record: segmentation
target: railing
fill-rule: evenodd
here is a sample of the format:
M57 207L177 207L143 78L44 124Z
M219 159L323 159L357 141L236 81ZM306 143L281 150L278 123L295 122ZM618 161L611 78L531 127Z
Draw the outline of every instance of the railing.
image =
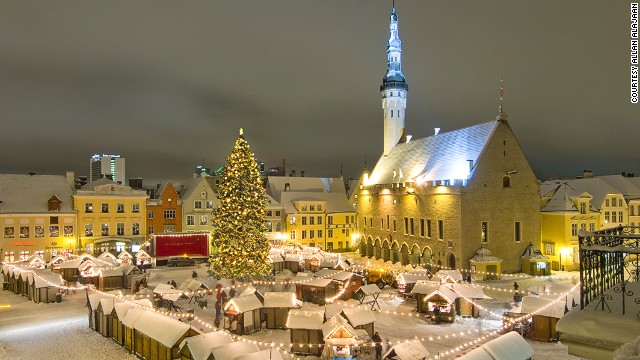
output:
M594 232L588 232L581 229L578 233L580 252L581 308L583 309L593 301L597 301L595 310L612 312L608 302L613 302L615 294L620 294L621 308L622 314L625 314L627 297L634 297L633 291L627 289L628 282L640 282L639 252L640 248L640 235L635 234L640 227L619 226ZM640 297L633 299L636 303L640 303Z

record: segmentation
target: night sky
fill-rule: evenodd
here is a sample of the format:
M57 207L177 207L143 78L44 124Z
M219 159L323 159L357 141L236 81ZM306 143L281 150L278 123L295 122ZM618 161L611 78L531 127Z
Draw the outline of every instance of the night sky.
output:
M307 176L337 177L343 164L345 178L359 176L366 157L370 170L382 152L383 117L379 87L384 76L391 0L330 1L129 1L0 1L0 173L64 174L68 169L87 176L91 154L120 154L126 158L126 177L142 177L148 187L160 180L187 180L200 163L215 169L224 164L241 126L256 156L269 167L279 165L285 157L289 169L304 170ZM640 171L638 151L640 104L630 104L630 13L628 1L421 1L397 0L396 4L403 47L403 69L409 88L406 122L407 132L417 138L431 135L435 126L447 131L494 119L498 112L500 77L504 77L505 94L504 105L510 123L539 179L575 176L590 168L598 175Z

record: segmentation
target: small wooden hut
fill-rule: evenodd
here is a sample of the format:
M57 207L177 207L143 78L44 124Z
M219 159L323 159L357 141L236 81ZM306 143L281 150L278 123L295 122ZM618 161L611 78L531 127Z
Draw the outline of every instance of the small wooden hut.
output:
M112 316L112 329L111 336L113 340L121 346L125 346L125 340L123 320L128 312L134 307L133 303L126 301L122 301L120 302L115 302L113 307Z
M122 274L123 278L122 283L122 287L128 289L133 289L136 281L138 281L144 277L142 271L137 267L131 264L126 264L122 263L117 267L122 270Z
M412 288L411 292L416 299L416 310L419 312L426 313L432 310L427 302L426 297L432 293L439 288L441 284L435 281L426 281L422 280L417 282Z
M295 254L287 254L284 258L284 263L283 265L284 269L290 270L293 273L297 273L303 269L303 266L301 266L302 259L299 255Z
M221 360L236 359L236 357L258 352L260 351L259 347L254 343L243 341L239 341L216 347L211 350L211 356L208 358L211 360Z
M54 272L60 272L60 264L61 264L67 260L64 256L61 255L57 255L51 259L48 265L49 268Z
M520 313L525 314L535 313L532 318L529 335L531 339L545 342L558 340L558 335L556 329L556 325L560 318L564 316L566 304L564 300L554 302L554 299L549 299L531 296L523 296Z
M140 317L134 324L134 338L136 354L147 360L166 360L178 358L179 346L185 338L196 335L200 333L189 325L173 318L148 311L145 315Z
M351 359L355 358L355 353L358 341L358 336L355 329L340 315L335 315L325 323L322 326L323 339L325 344L323 351L323 357L331 359Z
M127 312L125 316L122 320L124 341L124 347L128 350L133 353L141 353L142 349L142 344L136 343L134 324L142 317L152 313L148 310L142 309L143 308L133 307Z
M517 332L513 331L500 336L480 346L489 354L492 359L526 360L533 358L534 351L527 341L522 338Z
M135 258L135 263L139 268L144 269L151 268L153 258L144 250L140 250L136 253Z
M401 273L397 275L396 279L398 294L405 296L410 296L413 286L419 281L429 281L433 275L429 271L425 270L421 271L417 271Z
M492 298L484 294L481 286L475 284L461 283L449 285L451 288L458 296L456 300L456 313L461 316L479 318L480 308L473 303L478 300L490 299Z
M525 250L521 257L521 272L533 276L546 276L551 275L551 262L549 258L543 255L541 251L531 243Z
M232 298L225 304L223 309L229 320L230 331L235 334L240 335L250 334L259 330L261 330L261 314L262 304L255 294L245 296Z
M501 269L501 264L503 260L493 255L491 251L483 247L481 247L469 261L470 265L470 270L474 279L477 281L482 280L493 280L500 279Z
M440 283L445 284L450 283L448 284L460 283L464 281L461 271L457 269L450 270L442 269L435 273L431 279L431 281L440 281Z
M30 286L30 293L32 294L30 298L33 302L38 303L42 302L49 303L56 301L56 294L60 292L59 287L64 285L61 275L47 271L39 271L33 273L33 281Z
M362 329L366 331L369 337L372 337L375 332L375 323L376 319L373 311L366 307L359 306L357 307L351 307L343 309L340 315L344 317L355 330Z
M423 301L426 302L426 313L432 317L437 323L441 322L453 322L455 318L455 302L458 295L449 288L449 286L442 284L435 290L425 296ZM434 311L436 307L439 309L439 316Z
M117 258L120 262L128 264L130 264L133 262L133 258L134 258L130 253L125 250L124 250L118 254Z
M179 347L179 359L186 360L208 360L212 353L212 349L218 347L232 343L234 341L229 334L223 331L216 331L212 332L186 338L182 342Z
M375 310L376 305L380 311L381 310L380 306L378 302L378 298L382 291L376 284L369 284L360 287L354 294L354 298L358 300L362 304L370 304L371 310Z
M105 251L96 258L104 261L112 265L116 265L117 263L117 258L115 255L108 251Z
M278 273L285 269L284 263L285 265L284 258L279 254L273 254L268 256L269 260L271 263L273 267L273 274Z
M101 318L97 310L100 300L106 296L100 293L94 293L88 296L88 303L89 307L88 309L89 315L88 313L89 319L89 327L93 330L97 332L99 331Z
M302 304L296 299L295 293L289 292L265 292L263 305L266 315L266 329L284 329L286 326L289 310L295 308L301 308Z
M113 329L113 311L115 302L113 297L108 296L100 299L96 311L97 315L100 319L98 323L99 323L98 331L102 336L107 337L112 337Z
M319 310L315 311L298 309L290 309L286 327L290 330L291 352L302 355L308 355L321 356L323 340L322 327L325 316L324 310Z
M317 278L296 283L296 296L300 301L313 303L319 305L325 305L327 299L330 299L338 294L338 288L339 284L331 279Z
M382 356L382 359L412 360L418 360L427 359L431 353L427 350L419 339L412 339L407 341L401 342L394 345Z
M97 273L98 283L98 290L108 290L119 289L123 288L123 273L122 269L118 268L114 268L108 269L104 268L100 268Z

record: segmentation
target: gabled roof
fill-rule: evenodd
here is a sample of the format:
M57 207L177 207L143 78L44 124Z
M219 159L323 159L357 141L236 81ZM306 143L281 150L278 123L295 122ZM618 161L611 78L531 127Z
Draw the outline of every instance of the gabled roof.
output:
M100 299L99 303L99 307L101 307L103 314L110 314L114 308L115 301L113 297L105 297Z
M213 349L217 347L232 343L233 341L230 335L223 331L216 331L186 338L182 341L180 346L181 352L186 345L190 351L191 357L195 360L207 360Z
M291 292L265 292L264 297L264 308L276 308L278 307L283 308L291 308L300 307L300 304L296 298L295 293Z
M262 308L262 304L258 298L255 294L245 296L232 298L232 299L228 301L224 307L225 312L232 307L239 313L242 313Z
M305 192L286 191L281 193L280 202L284 207L286 214L294 214L299 212L294 203L298 201L321 201L325 203L324 213L342 213L346 212L355 213L353 206L349 202L345 194L341 193ZM309 213L309 215L317 215L313 213Z
M287 320L286 327L290 329L305 329L318 330L322 329L322 325L324 321L325 314L324 310L314 310L290 309L289 314Z
M548 192L543 198L545 202L541 210L543 212L578 212L578 210L573 202L570 197L572 193L567 183L556 184L558 185L554 189Z
M236 357L260 351L259 347L254 343L243 341L239 341L224 345L215 348L211 351L214 360L222 360L235 359Z
M193 178L192 178L185 182L183 190L179 194L180 198L184 201L189 199L196 195L193 194L203 186L206 188L205 189L213 195L215 191L211 187L209 183L204 176L198 176Z
M90 182L82 186L81 189L86 190L95 190L96 186L111 185L121 185L116 182L105 177L99 179L92 182Z
M527 341L523 339L521 335L514 331L512 331L488 342L480 346L494 359L524 360L532 358L534 351Z
M559 190L559 196L562 196L565 190L570 197L578 197L586 193L592 196L591 204L598 212L604 204L604 200L608 194L623 194L619 190L607 183L601 178L597 177L595 178L569 179L570 180L551 180L543 182L540 187L541 191L541 194L545 194L562 184L566 184L566 189Z
M623 177L622 175L610 175L606 176L597 176L608 184L617 189L627 200L634 199L640 199L640 184L637 185L633 182L629 180L632 178Z
M454 292L459 295L465 297L469 299L491 299L491 297L485 295L480 285L474 284L462 283L453 284L449 285Z
M73 213L73 189L66 181L65 176L55 175L26 175L0 174L0 213ZM48 206L48 202L54 195L62 201L60 211L49 211Z
M342 312L350 324L355 327L375 322L376 320L374 313L370 308L363 306L358 306L356 307L344 308Z
M417 360L426 359L430 354L428 350L424 346L420 340L415 339L406 341L393 345L381 358L385 359L389 356L395 355L395 358L402 360Z
M325 323L322 326L323 339L335 338L333 336L337 330L342 329L349 335L352 335L348 338L356 338L357 336L356 332L352 325L347 322L340 314L335 315Z
M386 184L410 181L425 181L459 179L466 179L470 177L469 160L476 164L495 129L501 123L497 121L491 121L460 129L442 133L396 145L386 156L382 155L365 185L378 184Z
M281 198L281 193L285 192L320 193L338 193L344 195L346 198L346 192L344 182L341 177L333 178L305 177L292 177L268 176L267 183L267 193L277 200ZM288 184L289 191L285 191L286 184Z
M133 328L150 337L151 338L156 340L165 346L171 348L187 333L190 328L190 325L173 318L147 311L147 312L134 323Z

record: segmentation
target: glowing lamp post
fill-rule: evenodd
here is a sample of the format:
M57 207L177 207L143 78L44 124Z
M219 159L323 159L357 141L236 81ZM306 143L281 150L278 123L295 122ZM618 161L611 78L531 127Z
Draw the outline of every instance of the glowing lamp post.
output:
M564 271L564 267L562 264L563 255L564 256L568 256L570 253L570 249L568 248L561 248L560 251L560 265L561 271Z

